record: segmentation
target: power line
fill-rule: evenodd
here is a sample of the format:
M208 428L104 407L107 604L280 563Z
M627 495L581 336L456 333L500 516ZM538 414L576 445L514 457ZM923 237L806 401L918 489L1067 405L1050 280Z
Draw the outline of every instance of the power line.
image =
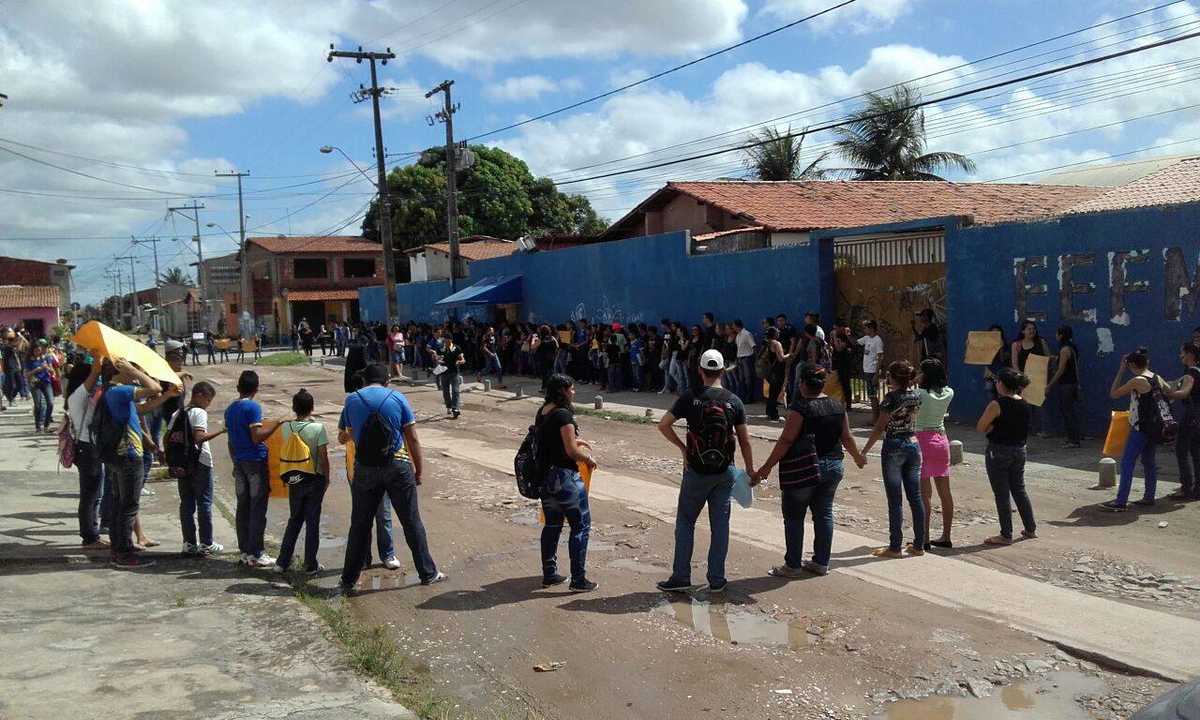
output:
M1082 67L1200 37L1200 31L1061 66L928 100L920 100L896 111L914 110L1029 80L1065 72ZM769 139L755 141L721 149L639 167L599 174L581 178L554 182L559 186L623 175L721 155L731 152L761 146L775 140ZM845 119L812 128L808 128L801 132L789 132L780 137L796 137L846 126L855 120ZM860 120L881 118L888 113L880 113L859 118Z
M469 142L513 129L568 111L652 81L742 47L814 19L856 2L856 0L842 0L844 1L807 16L710 53L600 94L576 102L560 108L499 128L467 138L464 142Z

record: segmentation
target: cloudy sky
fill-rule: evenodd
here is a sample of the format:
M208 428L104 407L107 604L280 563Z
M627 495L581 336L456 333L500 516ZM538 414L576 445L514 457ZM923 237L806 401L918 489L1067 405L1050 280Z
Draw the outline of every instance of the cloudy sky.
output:
M328 46L390 48L398 55L381 76L396 91L384 101L386 151L399 157L441 141L443 128L425 123L437 106L423 92L444 79L454 79L457 136L471 138L615 88L824 9L838 0L353 0L184 3L147 0L0 0L0 90L10 98L0 110L0 254L50 259L65 256L77 264L77 294L87 302L112 289L103 272L114 255L137 255L143 285L150 283L150 247L130 245L129 236L157 235L163 267L194 261L190 223L165 209L199 198L205 255L232 252L238 221L233 181L212 178L213 171L248 170L246 208L250 234L353 232L374 188L340 155L319 155L320 145L335 144L368 169L374 161L369 106L352 104L350 93L369 78L365 64L324 60ZM561 114L477 140L503 146L570 191L587 193L601 214L614 220L666 180L742 176L745 170L737 153L602 179L568 182L729 147L763 124L800 129L839 119L859 106L864 92L913 79L928 99L1200 30L1200 9L1195 2L1094 0L859 0L849 6L652 82ZM1200 38L933 106L926 114L931 148L963 152L978 162L978 173L952 179L1030 181L1053 167L1200 151ZM814 154L829 140L827 133L805 139Z

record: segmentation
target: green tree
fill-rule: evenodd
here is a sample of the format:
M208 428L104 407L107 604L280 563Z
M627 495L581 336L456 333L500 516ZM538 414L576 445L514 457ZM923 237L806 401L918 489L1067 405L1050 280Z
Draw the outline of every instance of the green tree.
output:
M523 161L499 148L484 146L470 146L475 158L475 165L458 173L458 227L460 236L479 234L511 239L529 235L560 234L597 234L607 227L584 196L561 194L548 178L535 178ZM388 175L394 245L398 251L447 240L445 197L445 150L438 146L423 152L417 163L393 169ZM365 237L378 241L377 204L373 201L363 221L362 230Z
M748 141L756 144L745 150L745 164L756 180L773 181L818 180L825 176L825 171L817 167L830 155L828 151L822 153L808 165L802 165L801 154L805 132L793 136L790 126L784 133L773 127L767 127L749 136Z
M944 180L935 172L949 169L958 169L969 173L975 171L975 164L968 157L952 152L926 152L924 112L911 106L920 101L920 93L906 85L900 85L887 95L868 93L866 106L851 117L848 124L835 130L838 139L835 144L838 153L854 166L837 170L857 180Z
M160 279L163 284L170 284L191 285L191 278L189 274L179 267L171 267L166 272L161 274Z

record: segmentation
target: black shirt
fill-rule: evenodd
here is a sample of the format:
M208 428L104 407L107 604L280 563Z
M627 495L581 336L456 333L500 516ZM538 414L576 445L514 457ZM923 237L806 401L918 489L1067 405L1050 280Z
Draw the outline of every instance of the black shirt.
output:
M845 410L843 404L835 399L828 397L813 399L799 397L789 406L789 410L799 412L804 418L802 434L812 436L817 455L821 458L839 459L844 457L841 441L845 420Z
M463 356L463 351L457 344L452 348L445 348L442 352L442 361L446 368L445 376L450 377L455 377L459 375L460 371L460 366L458 362Z
M778 340L781 344L785 355L788 354L790 350L792 341L796 338L797 333L794 327L790 324L785 324L785 327L779 329L779 335Z
M1031 408L1025 400L1002 396L997 399L1001 410L1000 414L993 423L992 429L987 436L990 442L998 445L1020 447L1025 445L1028 436L1031 418Z
M1074 385L1078 384L1078 370L1077 365L1078 351L1073 342L1063 343L1062 347L1070 348L1070 356L1065 366L1059 382L1064 385Z
M560 430L567 425L574 426L578 435L578 426L570 410L559 407L544 415L540 408L535 421L538 431L538 459L544 467L559 467L573 469L577 468L577 463L568 456L565 447Z

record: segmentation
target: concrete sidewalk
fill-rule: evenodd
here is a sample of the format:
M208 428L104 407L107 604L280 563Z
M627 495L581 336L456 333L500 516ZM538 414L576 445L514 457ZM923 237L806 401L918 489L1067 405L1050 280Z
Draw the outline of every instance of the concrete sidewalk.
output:
M56 471L54 436L32 437L32 423L24 409L0 416L0 623L0 720L97 720L115 718L294 719L415 718L414 714L392 701L389 693L352 673L341 650L324 635L325 623L293 596L291 588L273 573L236 567L235 534L220 512L214 509L214 538L229 548L223 556L207 560L181 558L177 495L173 482L151 483L155 495L143 497L141 516L147 534L163 544L144 554L158 563L139 571L117 570L108 565L108 552L89 554L80 549L76 516L78 482L75 470Z

